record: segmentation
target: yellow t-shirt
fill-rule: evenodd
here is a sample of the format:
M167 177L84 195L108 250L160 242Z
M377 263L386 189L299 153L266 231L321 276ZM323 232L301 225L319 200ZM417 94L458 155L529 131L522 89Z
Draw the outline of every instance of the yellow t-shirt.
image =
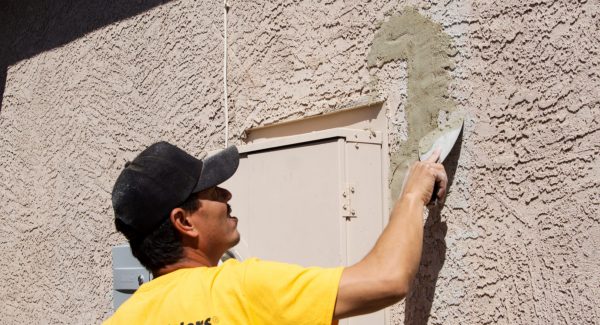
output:
M181 269L162 276L142 285L104 324L109 325L116 324L215 325L260 324L331 324L340 279L343 268L305 268L294 265L250 259L242 262L231 259L217 267L201 267Z

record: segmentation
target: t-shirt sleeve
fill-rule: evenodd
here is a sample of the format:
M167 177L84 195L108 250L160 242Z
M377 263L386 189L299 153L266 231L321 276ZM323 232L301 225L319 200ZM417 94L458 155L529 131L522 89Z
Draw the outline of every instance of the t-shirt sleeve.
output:
M242 287L250 307L251 316L255 324L331 324L341 275L344 268L320 268L316 267L306 268L295 265L257 260L253 259L246 262L245 274Z

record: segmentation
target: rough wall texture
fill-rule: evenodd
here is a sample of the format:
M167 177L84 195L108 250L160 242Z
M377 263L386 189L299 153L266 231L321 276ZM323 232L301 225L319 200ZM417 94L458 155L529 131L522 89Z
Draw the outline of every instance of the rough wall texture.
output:
M600 3L596 1L536 1L517 5L511 4L481 3L473 6L473 22L470 27L470 58L468 63L473 91L466 104L474 117L466 145L470 158L469 166L464 169L470 182L468 217L456 223L457 229L474 237L457 244L457 251L463 252L457 265L465 265L471 272L448 282L451 287L458 283L469 284L462 296L470 302L460 305L471 310L466 320L470 322L536 323L558 323L599 324L600 278L597 271L600 261L600 55Z
M222 82L223 40L222 34L223 18L220 2L168 2L123 21L117 21L73 40L59 47L44 51L9 66L0 119L0 180L0 213L3 222L0 228L0 267L3 271L0 282L0 319L6 324L37 322L56 324L91 324L107 317L112 310L110 246L123 242L123 238L115 232L111 217L110 193L114 180L125 162L147 145L160 139L167 139L200 155L203 149L223 146ZM51 33L55 24L80 16L76 9L37 25L33 24L27 33ZM15 49L23 39L15 36ZM74 4L65 1L65 9ZM42 11L28 13L43 16Z
M304 1L267 2L231 1L228 16L229 141L240 142L245 128L338 109L347 103L367 97L385 97L390 126L391 149L403 147L411 127L405 117L411 76L405 60L395 60L378 67L368 67L367 58L380 25L413 9L448 34L455 49L449 92L458 110L467 114L461 145L447 162L453 185L444 209L429 213L421 271L409 298L392 308L391 321L398 324L538 324L558 323L597 324L600 317L600 130L600 3L596 1L453 1L443 2L389 1L353 2L334 0L316 3ZM95 323L111 313L110 246L124 240L113 231L109 192L121 165L148 143L167 138L198 155L224 145L223 84L223 2L187 1L167 2L112 21L50 47L27 41L31 34L45 33L71 18L106 21L101 10L89 11L81 18L72 2L62 0L62 16L37 24L35 19L11 20L1 33L15 51L26 51L27 55L2 52L2 62L6 67L0 112L0 251L4 258L0 262L0 317L3 323ZM26 10L27 17L43 15L41 8ZM26 22L30 28L11 28ZM13 29L26 35L11 35Z

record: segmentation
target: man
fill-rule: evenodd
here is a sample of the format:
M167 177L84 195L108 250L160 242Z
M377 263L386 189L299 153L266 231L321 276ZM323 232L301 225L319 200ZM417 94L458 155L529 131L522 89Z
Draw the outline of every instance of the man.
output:
M152 271L155 279L142 285L105 324L331 324L342 318L373 312L397 302L407 294L420 262L423 233L422 217L424 206L430 201L435 182L440 186L436 195L440 200L445 194L447 179L443 166L435 163L440 153L435 153L428 161L415 163L407 176L402 195L394 206L389 222L372 250L363 260L349 267L329 268L309 268L255 259L243 261L229 260L218 266L221 256L240 241L240 235L237 230L237 218L231 215L231 208L227 202L233 197L230 192L218 186L234 174L239 164L239 156L236 147L230 147L202 161L195 158L175 146L165 142L159 142L150 146L124 167L115 184L112 195L116 226L129 240L133 255L147 268Z

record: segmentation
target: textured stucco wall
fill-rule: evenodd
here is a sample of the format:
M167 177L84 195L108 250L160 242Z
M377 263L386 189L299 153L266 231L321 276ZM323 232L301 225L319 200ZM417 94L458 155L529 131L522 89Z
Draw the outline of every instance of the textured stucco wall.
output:
M112 185L124 163L147 145L160 139L167 139L199 155L203 153L203 149L223 146L222 82L223 40L222 34L223 18L220 1L170 2L100 28L56 48L45 51L9 66L0 121L0 180L0 214L2 221L0 228L0 267L3 271L0 277L0 321L5 324L36 322L56 324L91 324L107 317L112 310L110 246L124 241L114 230L110 197ZM65 9L66 16L31 28L31 33L49 33L54 25L79 14ZM26 40L15 38L17 44Z
M538 324L556 323L597 324L600 317L600 122L600 5L597 1L458 1L440 2L390 1L352 2L331 0L322 2L292 1L269 2L231 1L228 16L229 141L238 144L246 128L338 109L348 103L370 97L385 97L392 151L402 148L409 136L410 125L405 116L410 89L407 62L399 59L374 68L366 64L378 27L413 8L450 38L453 48L449 90L456 110L467 114L460 151L448 160L453 183L444 210L429 213L422 266L412 294L392 309L392 322L400 324ZM123 17L50 47L27 41L28 33L42 35L69 18L107 20L101 10L89 12L82 18L70 1L64 1L61 19L51 19L39 26L29 18L30 28L2 28L1 40L10 40L11 48L29 53L22 56L1 52L6 74L0 118L0 254L4 257L0 262L0 318L3 323L96 323L111 313L110 246L124 240L113 230L110 197L111 186L123 163L150 142L165 138L199 155L224 145L223 78L223 2L184 0L148 7L129 17ZM12 30L27 31L24 36L9 35ZM27 17L43 15L34 8ZM131 0L132 7L145 3Z

